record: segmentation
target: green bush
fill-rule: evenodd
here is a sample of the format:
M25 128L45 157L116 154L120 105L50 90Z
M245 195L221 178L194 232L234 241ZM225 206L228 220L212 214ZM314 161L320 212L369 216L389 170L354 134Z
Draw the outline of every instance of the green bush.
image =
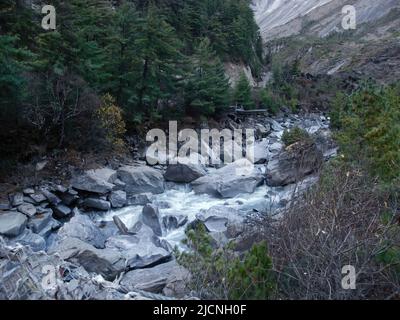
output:
M359 163L360 165L365 166L372 175L379 177L384 183L392 183L400 178L400 86L390 86L383 88L375 87L371 85L367 85L347 98L342 98L336 102L335 113L335 124L339 129L336 136L342 151L347 160Z
M272 259L268 254L268 250L266 242L261 242L261 243L252 247L249 252L246 253L242 261L238 257L232 262L232 266L228 275L228 281L232 288L230 294L230 298L235 300L244 299L246 300L251 299L263 300L271 297L276 288L271 270L272 268Z
M275 291L276 286L272 271L272 261L268 253L267 246L265 242L253 246L243 257L239 257L237 253L232 250L232 244L217 249L213 247L213 240L207 232L203 224L200 224L192 229L187 231L187 240L184 242L193 250L189 252L176 253L178 262L189 270L192 276L189 286L194 291L203 299L227 299L231 300L248 299L261 299L263 300L271 298Z
M236 85L234 92L234 101L238 106L242 106L244 108L248 110L254 108L254 102L252 98L252 89L248 79L244 72L242 72L239 79L238 83Z
M286 147L296 143L301 142L311 142L312 140L310 134L306 131L298 127L296 127L290 130L285 130L282 137L282 140Z
M277 98L273 95L271 90L267 88L261 92L260 97L262 107L266 109L272 114L274 115L278 113L280 108L280 102L278 98Z

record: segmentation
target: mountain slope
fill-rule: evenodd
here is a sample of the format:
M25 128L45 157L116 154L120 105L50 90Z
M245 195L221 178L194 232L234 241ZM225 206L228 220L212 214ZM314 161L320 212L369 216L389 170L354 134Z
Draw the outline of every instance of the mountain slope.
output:
M308 73L313 75L344 76L360 79L372 78L380 82L387 83L400 79L400 1L396 0L359 0L355 1L357 25L355 30L342 30L342 7L348 4L348 0L321 1L317 0L309 1L287 0L253 0L253 9L265 40L265 51L271 62L278 61L284 64L290 64L297 60L303 73Z
M264 39L268 40L301 34L306 34L323 37L328 35L335 31L344 31L341 27L341 22L343 17L342 10L344 6L350 3L346 0L263 0L254 0L252 6L255 13L256 20L260 27L261 32ZM352 3L356 10L358 25L369 22L375 21L387 15L393 8L400 7L400 2L397 0L382 0L378 1L372 0L358 0Z
M254 0L252 3L252 7L255 13L256 20L259 25L262 35L266 38L275 37L276 33L274 30L279 28L296 19L305 15L311 11L314 10L324 4L331 2L333 0Z

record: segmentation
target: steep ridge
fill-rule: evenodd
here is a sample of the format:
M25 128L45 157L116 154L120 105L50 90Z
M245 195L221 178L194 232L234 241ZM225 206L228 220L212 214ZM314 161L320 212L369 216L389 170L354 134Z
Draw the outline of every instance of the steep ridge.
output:
M307 1L295 0L254 0L252 6L255 13L256 20L260 27L261 32L264 39L269 40L305 33L311 35L324 37L335 31L342 31L341 26L341 22L343 17L342 10L344 6L350 4L345 0L311 0ZM400 6L399 0L384 0L380 1L364 0L359 0L352 4L356 10L358 24L376 21L386 15L393 9Z
M270 61L277 60L284 64L299 60L302 72L314 75L338 75L349 76L364 79L371 77L380 82L389 83L399 79L400 53L400 2L396 0L384 0L380 1L364 0L357 0L353 4L356 10L356 29L347 31L342 28L342 20L344 16L342 9L349 2L345 0L325 1L303 1L291 0L283 1L259 0L253 2L252 6L263 37L265 41L265 49Z

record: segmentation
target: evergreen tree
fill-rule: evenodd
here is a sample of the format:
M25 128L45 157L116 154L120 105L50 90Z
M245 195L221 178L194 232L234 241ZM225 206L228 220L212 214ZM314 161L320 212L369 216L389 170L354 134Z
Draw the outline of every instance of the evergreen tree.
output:
M252 97L252 90L249 82L244 72L242 72L240 76L239 80L235 88L234 97L235 102L238 106L242 106L246 109L250 109L254 107L254 103Z
M227 106L228 102L228 98L229 82L225 74L224 67L212 49L209 41L206 37L200 43L195 53L191 59L192 68L188 77L185 93L185 97L186 105L189 111L205 115L211 115Z
M136 93L134 89L135 85L137 69L136 68L137 62L135 58L137 55L137 49L135 41L138 36L138 25L144 23L144 19L139 17L139 13L133 3L127 2L117 8L113 21L113 31L109 38L109 44L107 47L108 67L112 76L108 84L108 90L117 100L118 105L128 107L128 102Z
M3 119L8 118L7 122L10 122L10 119L16 119L18 115L19 107L24 97L26 81L22 73L27 70L27 62L28 58L32 58L32 54L28 50L16 47L17 37L4 35L0 35L0 113L0 117Z
M174 29L167 22L165 18L155 6L150 6L142 23L138 27L138 31L137 36L134 42L137 50L134 69L138 71L135 75L135 95L131 96L129 100L131 111L143 113L153 116L158 116L160 110L167 105L177 91L178 86L182 76L181 66L180 65L183 57L180 51L181 47L181 43L177 38Z
M109 80L110 76L106 71L107 58L104 50L109 32L109 23L112 11L108 1L98 0L72 0L67 2L59 0L54 3L57 9L57 30L49 32L43 32L37 37L36 42L38 46L38 59L36 62L36 66L40 72L62 75L68 73L73 73L78 75L85 79L92 87L99 89Z

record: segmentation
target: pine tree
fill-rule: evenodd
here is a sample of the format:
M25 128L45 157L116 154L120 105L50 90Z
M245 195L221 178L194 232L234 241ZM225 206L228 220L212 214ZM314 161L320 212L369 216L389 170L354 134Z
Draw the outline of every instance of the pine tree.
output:
M234 94L234 99L236 104L245 108L246 109L250 109L254 107L254 103L252 97L252 90L249 81L246 76L244 72L242 72L240 76L239 80L236 86Z
M108 90L117 100L118 105L126 107L129 105L129 101L136 93L134 89L135 85L137 69L135 69L136 65L137 48L135 42L138 35L138 26L144 23L144 19L139 17L139 13L133 4L128 2L117 8L113 21L113 31L109 37L109 44L106 49L108 62L107 67L113 76L108 83Z
M42 73L50 71L56 74L62 75L68 73L73 73L78 75L85 79L92 87L99 89L109 80L110 76L107 72L105 66L107 62L104 49L107 42L109 31L109 22L111 20L112 9L108 1L98 0L72 0L67 2L60 0L53 2L57 9L57 30L50 32L42 32L37 38L36 42L38 45L39 56L36 65Z
M224 68L221 62L211 48L210 41L205 37L200 43L195 53L191 59L192 68L188 77L187 84L185 90L185 96L186 106L189 111L205 115L211 115L227 106L228 102L228 98L229 82L225 74Z
M2 118L8 118L7 122L10 122L10 118L14 119L19 116L18 112L20 104L24 98L26 81L22 73L27 70L27 62L29 58L32 58L32 53L25 49L19 48L16 45L18 38L13 36L4 35L0 35L0 116Z
M132 111L144 113L151 116L158 116L161 109L167 105L177 91L177 87L182 76L182 73L180 65L183 57L180 51L181 47L181 43L176 36L175 30L168 24L165 18L157 8L151 5L148 9L143 23L138 26L138 32L135 41L137 52L135 59L135 69L137 72L135 75L135 90L136 94L131 97L129 101L133 107Z

